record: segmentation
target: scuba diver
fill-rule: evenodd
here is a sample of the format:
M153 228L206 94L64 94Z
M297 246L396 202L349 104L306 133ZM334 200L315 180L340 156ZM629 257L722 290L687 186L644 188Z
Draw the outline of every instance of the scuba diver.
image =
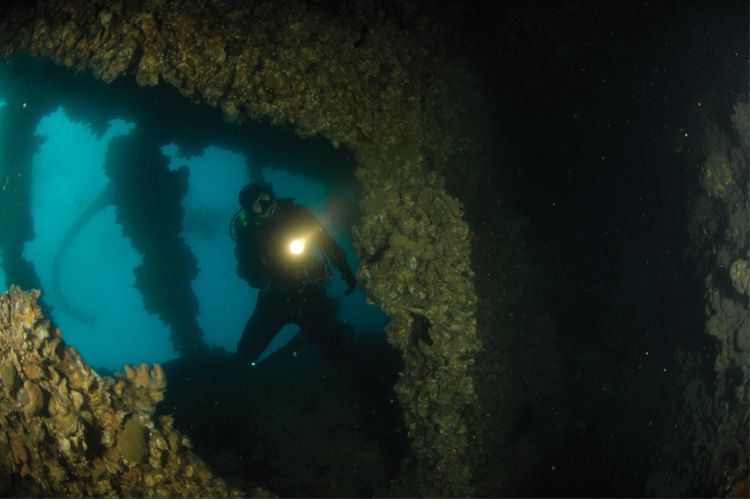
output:
M237 274L252 287L259 289L256 306L243 331L237 349L237 361L244 365L254 366L260 356L285 324L296 323L320 348L326 358L338 365L346 363L347 351L343 336L344 326L336 318L336 307L325 295L325 286L333 279L327 260L338 269L347 285L346 295L352 294L357 282L347 263L345 253L308 209L295 203L290 199L275 199L271 187L250 183L239 192L240 208L230 222L230 235L236 243L234 251L237 262Z

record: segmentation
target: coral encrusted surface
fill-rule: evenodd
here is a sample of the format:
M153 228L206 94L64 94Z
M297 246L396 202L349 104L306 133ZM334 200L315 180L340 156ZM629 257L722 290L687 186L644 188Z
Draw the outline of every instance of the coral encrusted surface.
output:
M125 366L124 372L108 377L100 376L88 366L74 348L66 346L58 329L50 326L37 305L38 292L26 293L12 286L10 292L0 295L0 467L0 491L9 494L32 497L221 497L246 495L263 496L263 491L242 492L228 489L223 480L215 477L191 451L191 439L174 431L171 416L154 417L156 403L161 401L166 384L164 372L159 365Z

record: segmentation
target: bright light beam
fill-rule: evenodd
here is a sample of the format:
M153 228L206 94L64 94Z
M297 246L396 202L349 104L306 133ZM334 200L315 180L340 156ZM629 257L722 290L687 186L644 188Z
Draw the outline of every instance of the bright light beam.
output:
M305 243L304 239L295 239L290 243L289 248L290 252L295 255L299 255L303 253L305 248Z

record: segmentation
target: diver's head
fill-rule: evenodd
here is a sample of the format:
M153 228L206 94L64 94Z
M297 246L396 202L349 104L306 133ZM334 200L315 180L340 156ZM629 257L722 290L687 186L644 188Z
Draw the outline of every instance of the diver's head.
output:
M241 207L249 214L253 214L258 217L263 218L267 218L273 215L278 210L278 206L277 202L274 198L271 187L257 184L248 184L239 192L239 202Z

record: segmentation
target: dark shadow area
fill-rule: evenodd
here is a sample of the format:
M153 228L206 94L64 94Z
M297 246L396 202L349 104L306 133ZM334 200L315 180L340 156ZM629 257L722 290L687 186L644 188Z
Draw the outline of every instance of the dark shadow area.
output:
M400 355L386 342L384 335L363 332L347 336L355 369L335 367L326 361L316 346L301 339L295 339L287 346L253 368L237 367L229 354L216 350L202 358L174 360L163 365L169 381L165 399L159 406L158 413L174 416L176 428L190 436L196 453L214 470L231 484L246 489L259 484L282 497L383 497L399 470L407 445L400 409L393 390L401 365Z
M690 205L699 190L693 137L700 136L704 123L698 118L708 96L722 95L723 107L747 98L747 4L736 2L714 8L706 1L683 6L654 4L622 5L581 2L557 8L498 7L495 16L504 19L505 30L488 39L480 58L498 58L513 62L495 75L499 96L514 96L500 101L498 109L500 163L520 167L497 169L493 181L526 219L525 231L536 268L537 301L557 325L566 398L559 423L537 422L540 427L555 425L563 435L562 447L547 450L534 484L521 494L534 497L582 496L603 497L643 497L656 441L663 431L671 405L680 395L675 352L713 350L716 343L705 334L703 276L688 234Z

